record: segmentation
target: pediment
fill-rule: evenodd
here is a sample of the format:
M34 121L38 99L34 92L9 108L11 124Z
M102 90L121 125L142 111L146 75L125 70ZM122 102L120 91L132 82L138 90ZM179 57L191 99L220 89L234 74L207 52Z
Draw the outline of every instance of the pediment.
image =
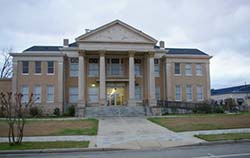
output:
M76 39L77 41L94 42L119 42L139 43L156 43L157 41L153 38L134 28L120 21L115 21L112 23L110 23L88 33L81 36Z

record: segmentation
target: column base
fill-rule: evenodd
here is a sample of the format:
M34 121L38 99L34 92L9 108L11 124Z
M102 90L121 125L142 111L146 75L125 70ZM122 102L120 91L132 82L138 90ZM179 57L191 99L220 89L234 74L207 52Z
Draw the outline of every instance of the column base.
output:
M136 101L133 99L129 99L128 102L128 106L136 106Z
M99 103L101 106L106 106L107 104L107 100L105 99L101 99L100 98Z
M157 105L157 103L156 99L149 99L148 101L148 105L151 107L153 107Z
M84 117L84 113L85 105L84 103L78 103L75 109L75 116L78 117Z

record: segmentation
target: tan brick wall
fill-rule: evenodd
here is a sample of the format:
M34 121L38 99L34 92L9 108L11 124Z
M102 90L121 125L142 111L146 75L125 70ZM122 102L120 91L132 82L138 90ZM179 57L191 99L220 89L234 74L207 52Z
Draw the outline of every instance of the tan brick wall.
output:
M12 79L0 79L0 93L3 92L3 93L10 92L12 91L12 87L11 89L12 83Z
M167 80L171 80L170 81L171 84L167 85L171 92L167 94L169 100L175 100L175 86L177 85L181 85L182 89L182 100L185 101L186 101L186 85L192 85L193 101L197 101L197 91L196 87L200 84L203 88L203 96L204 100L206 100L211 99L207 97L208 95L208 91L207 82L209 82L206 70L206 64L210 63L209 62L208 59L197 59L187 60L189 59L184 60L176 58L175 59L171 59L167 62L170 63L170 73L171 75L167 77ZM181 75L179 76L174 74L174 63L180 63L181 67ZM188 64L192 64L192 76L186 76L185 73L185 64ZM202 76L197 76L196 73L196 64L202 64Z

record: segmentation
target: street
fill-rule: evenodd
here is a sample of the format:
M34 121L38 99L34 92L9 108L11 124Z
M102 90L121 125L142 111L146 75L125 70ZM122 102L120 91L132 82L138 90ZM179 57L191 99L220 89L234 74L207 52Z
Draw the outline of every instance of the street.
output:
M153 150L132 150L114 151L92 152L84 152L62 153L52 153L30 154L24 154L14 155L16 154L8 155L0 155L0 157L13 157L17 158L26 157L45 158L43 157L50 158L167 158L165 157L174 158L228 158L250 158L250 142L245 142L243 143L224 144L210 145L190 146L182 147L178 147L165 149Z

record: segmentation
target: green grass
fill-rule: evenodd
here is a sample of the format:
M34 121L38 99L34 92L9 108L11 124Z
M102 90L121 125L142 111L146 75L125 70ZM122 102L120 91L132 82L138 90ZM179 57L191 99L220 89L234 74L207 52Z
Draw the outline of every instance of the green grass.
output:
M246 128L250 128L250 113L244 113L240 114L196 114L184 115L180 115L165 117L156 117L148 118L148 120L159 125L169 129L176 132L192 131L203 130L210 130L225 129Z
M203 135L194 135L197 137L201 139L203 139L207 141L215 141L230 140L237 140L246 139L250 139L250 133L230 133L226 134L219 134Z
M89 141L56 141L54 142L23 142L22 144L18 145L9 145L9 143L0 143L0 150L17 150L34 149L45 149L68 148L87 148L89 144Z
M99 121L96 119L90 119L70 120L59 120L53 119L49 120L37 119L28 120L26 122L24 129L24 136L54 136L75 135L97 135L98 129L98 125ZM8 132L8 125L6 121L7 120L0 120L0 125L1 129L0 132L0 136L7 136Z

